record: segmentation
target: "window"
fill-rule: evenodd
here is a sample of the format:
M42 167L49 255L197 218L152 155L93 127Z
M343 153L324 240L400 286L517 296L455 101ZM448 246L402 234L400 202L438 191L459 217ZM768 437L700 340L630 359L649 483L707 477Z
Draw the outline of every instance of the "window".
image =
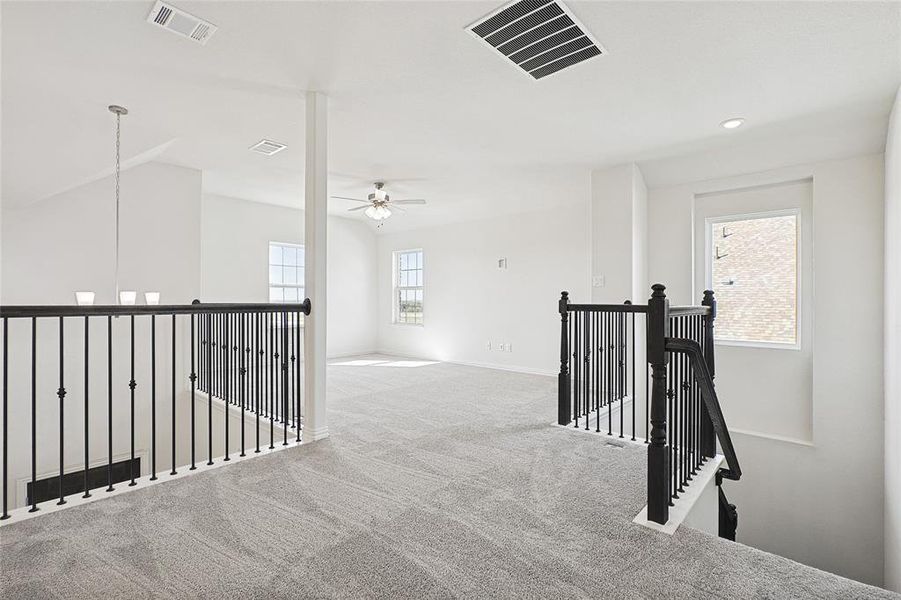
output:
M304 247L299 245L269 242L269 301L275 303L286 303L301 302L305 299L304 282L304 274L305 256Z
M394 251L394 323L423 325L423 250Z
M715 334L716 340L781 345L796 345L798 341L797 299L798 295L798 215L795 210L744 217L727 217L708 220L708 271L709 283L716 293L717 311Z

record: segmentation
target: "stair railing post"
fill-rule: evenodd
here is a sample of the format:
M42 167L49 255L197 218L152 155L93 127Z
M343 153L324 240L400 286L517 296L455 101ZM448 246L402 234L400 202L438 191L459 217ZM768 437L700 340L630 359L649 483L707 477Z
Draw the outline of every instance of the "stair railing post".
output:
M714 326L716 314L716 301L713 290L705 290L701 305L710 307L709 314L703 317L704 356L712 381L715 377L715 358L714 335ZM716 454L716 434L712 422L706 408L702 402L703 409L701 417L701 451L703 456L713 458Z
M651 425L650 442L648 449L648 503L647 516L649 520L662 524L668 521L670 494L669 488L670 472L670 450L667 440L667 388L667 362L666 339L669 335L669 302L666 298L664 285L656 283L652 288L653 292L648 304L647 329L647 359L652 371L652 380L650 418Z
M560 366L560 372L558 378L558 424L565 425L569 424L572 420L570 399L570 389L571 381L568 364L569 360L568 319L568 291L562 291L558 306L561 318Z

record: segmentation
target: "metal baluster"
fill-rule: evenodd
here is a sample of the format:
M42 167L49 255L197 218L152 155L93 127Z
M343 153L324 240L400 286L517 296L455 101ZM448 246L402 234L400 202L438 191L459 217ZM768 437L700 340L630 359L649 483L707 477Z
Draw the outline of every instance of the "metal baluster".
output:
M195 411L195 399L197 387L197 377L195 361L195 315L193 312L190 317L191 334L191 372L189 377L191 385L190 418L191 426L191 466L189 470L196 470L196 456L195 433L196 420ZM202 354L202 346L199 353L197 354Z
M130 463L129 465L130 479L129 487L136 485L134 470L135 450L135 387L136 389L134 362L135 355L134 350L135 333L134 328L135 316L131 314L130 319L130 378L129 382L130 396Z
M583 314L583 324L585 332L583 350L584 369L583 386L584 407L585 413L585 429L589 430L589 414L591 410L590 387L592 377L591 362L592 329L591 316L591 312L585 311Z
M676 425L673 407L674 395L673 385L674 375L675 377L672 356L670 352L667 357L667 378L668 422L669 426L667 443L670 449L670 468L671 474L669 481L670 506L674 505L672 499L677 497L675 481L676 473L675 464L675 450L673 442ZM670 321L672 327L672 319Z
M176 315L172 314L172 321L171 359L171 468L170 475L177 475L176 464L177 459L176 452L176 340L177 336L176 323Z
M269 344L267 354L267 368L269 383L269 390L268 405L270 424L270 443L269 450L274 449L274 431L275 393L275 388L276 378L273 372L273 365L275 350L274 332L273 328L274 320L274 313L268 313L267 318L267 327Z
M149 480L153 481L157 479L156 470L156 379L155 375L156 371L156 351L155 338L156 334L155 315L151 315L151 470L152 474Z
M85 358L84 367L84 471L83 475L84 483L84 491L83 498L87 498L91 497L89 483L89 317L86 315L84 319L84 354ZM5 484L5 473L4 475L4 486Z
M595 369L595 396L596 422L595 433L601 433L601 425L600 416L603 400L602 396L603 392L603 360L604 356L602 344L603 326L604 313L595 313L596 329L595 338L593 346L595 353L596 368Z
M623 439L624 423L624 408L625 384L625 354L624 350L625 342L625 334L624 330L625 324L625 314L621 313L617 316L618 346L619 361L617 370L619 377L620 423L619 437Z
M288 328L290 351L291 351L290 360L290 372L289 376L290 386L290 391L289 395L290 401L290 417L289 421L292 429L294 428L296 423L295 404L294 400L296 391L295 370L294 371L295 359L295 354L296 350L294 345L295 337L293 333L294 329L291 325L296 325L294 313L288 313L289 330Z
M210 391L208 394L208 459L207 466L213 465L212 456L212 431L213 427L212 420L212 404L214 379L213 370L213 364L216 345L215 341L211 341L211 350L208 354L207 358L208 362L209 383ZM206 315L208 333L212 340L214 335L213 312Z
M695 384L695 394L696 428L696 445L695 449L696 453L696 468L702 464L703 456L701 441L702 421L702 411L700 395L700 387ZM704 347L705 342L703 332L703 316L698 316L696 320L695 329L696 340ZM702 355L705 356L704 351L702 349Z
M225 380L223 388L224 398L224 417L225 421L224 432L224 462L231 461L229 454L229 414L231 399L232 384L231 367L231 359L230 357L232 344L231 335L231 315L227 313L223 313L224 343L225 350L224 357L224 366Z
M59 452L60 456L59 465L59 498L58 505L62 505L66 503L64 496L64 488L63 484L64 478L64 400L66 393L64 385L64 318L59 316L59 387L57 393L59 400L59 423L60 427L59 446Z
M637 401L636 394L636 373L635 353L636 349L635 316L634 311L631 315L631 359L631 394L632 406L631 410L632 414L632 434L631 441L636 441L636 405Z
M282 372L283 422L283 446L288 445L287 437L288 433L288 381L289 376L288 367L288 324L287 311L282 313L282 321L283 327L281 336L282 340Z
M676 424L674 431L677 483L677 488L679 492L683 492L684 460L683 454L684 448L684 426L682 410L681 410L683 399L683 377L681 355L676 353L673 360L676 375L674 383L675 390L674 408L676 416ZM674 337L681 337L681 332L682 318L680 317L675 319L674 328Z
M8 319L3 317L3 500L2 515L0 515L0 520L4 520L9 518L8 509L8 406Z
M675 433L678 450L678 459L677 466L679 478L678 479L678 488L679 492L684 492L685 470L685 422L684 405L685 387L683 356L682 354L676 354L674 358L677 375L676 382L676 398L675 403L678 416L678 427ZM684 317L679 317L676 320L674 337L681 338L684 336Z
M692 392L690 398L693 418L692 421L692 475L696 474L699 463L699 445L700 433L699 407L697 401L698 388L694 376L694 370L691 361L688 359L689 371L689 378L692 385ZM692 339L698 343L701 348L703 348L703 339L698 335L699 331L698 326L701 316L696 316L691 319Z
M32 494L32 507L28 512L36 512L38 510L36 499L36 418L37 387L36 366L36 318L32 317L32 401L32 417L31 421L32 425L32 449L31 453L32 479L31 496Z
M574 327L574 336L575 340L573 356L574 410L574 426L578 428L581 408L580 397L580 365L581 361L578 357L580 345L580 321L578 313L574 313L573 317Z
M296 326L294 334L296 350L295 353L298 357L295 367L295 376L296 380L295 391L295 401L297 406L296 413L296 440L299 444L302 440L301 436L302 420L302 394L301 361L300 359L302 351L301 330L302 313L298 312L296 316Z
M263 351L261 345L261 325L262 315L258 313L254 315L255 329L254 337L256 350L254 356L256 366L255 371L255 394L256 432L255 431L256 446L255 453L260 453L260 427L262 384L262 373L261 362Z
M113 398L113 367L112 316L108 316L108 327L107 331L108 337L108 431L108 486L106 491L110 492L114 490L112 469L113 461Z
M606 342L607 358L607 366L608 370L607 377L607 384L608 388L607 399L608 425L608 435L612 435L612 412L614 404L615 384L615 374L614 369L615 365L614 324L615 315L612 313L607 313L607 338Z
M239 389L241 417L241 429L240 433L241 441L241 448L240 457L246 456L245 451L245 425L244 421L245 413L245 376L246 372L245 359L246 354L244 349L245 341L244 314L236 313L236 317L239 328L239 349L240 347L239 358L240 362L239 367Z

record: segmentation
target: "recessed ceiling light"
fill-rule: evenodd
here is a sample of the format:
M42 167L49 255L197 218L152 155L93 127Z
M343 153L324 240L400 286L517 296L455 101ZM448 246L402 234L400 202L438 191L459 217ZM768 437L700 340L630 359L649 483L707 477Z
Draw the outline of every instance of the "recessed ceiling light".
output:
M744 124L744 118L731 118L721 122L720 126L725 129L736 129Z

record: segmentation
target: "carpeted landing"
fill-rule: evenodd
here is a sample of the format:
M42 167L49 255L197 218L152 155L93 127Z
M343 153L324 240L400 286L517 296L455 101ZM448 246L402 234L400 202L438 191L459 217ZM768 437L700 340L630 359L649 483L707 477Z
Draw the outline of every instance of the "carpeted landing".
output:
M364 366L346 360L329 367L329 439L23 522L0 530L0 596L10 599L65 598L588 598L888 598L897 596L759 551L682 527L672 538L631 523L644 504L646 455L642 447L613 448L593 436L576 434L548 425L554 416L555 379L453 365L390 361Z

